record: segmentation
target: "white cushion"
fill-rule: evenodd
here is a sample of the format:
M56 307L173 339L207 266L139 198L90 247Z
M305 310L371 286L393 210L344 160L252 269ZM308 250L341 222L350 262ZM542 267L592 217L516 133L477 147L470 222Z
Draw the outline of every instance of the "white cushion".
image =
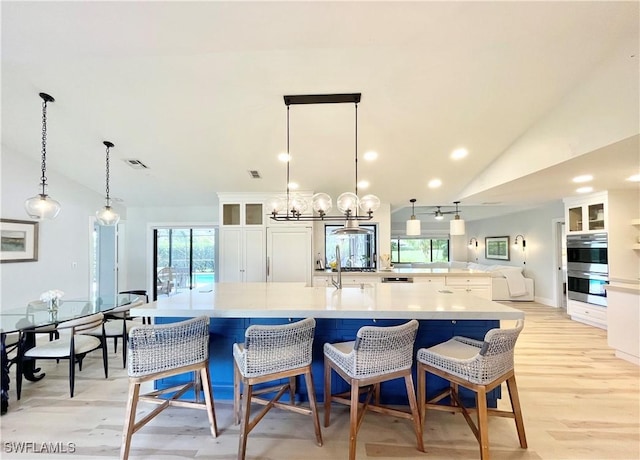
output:
M444 357L452 358L460 360L464 360L472 358L479 354L481 349L477 347L461 342L452 338L452 339L434 346L427 349L430 353L438 354Z
M70 337L65 337L60 339L44 343L28 350L25 354L26 357L46 357L50 358L63 357L68 357L70 353ZM81 335L79 334L75 336L75 354L87 353L100 347L101 343L99 339L95 337L87 335Z
M106 337L122 336L122 332L123 328L122 323L123 320L109 320L104 323L105 333ZM87 331L80 332L83 334L98 336L102 335L102 325L95 328ZM126 321L127 334L131 328L141 324L131 321Z

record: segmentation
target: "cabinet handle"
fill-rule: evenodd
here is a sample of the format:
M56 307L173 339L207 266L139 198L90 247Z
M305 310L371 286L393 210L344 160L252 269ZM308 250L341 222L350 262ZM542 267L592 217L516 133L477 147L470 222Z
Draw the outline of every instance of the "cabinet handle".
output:
M266 273L267 279L269 278L270 274L270 258L271 257L267 256L266 261Z
M452 324L456 324L457 323L456 320L452 320L451 322Z

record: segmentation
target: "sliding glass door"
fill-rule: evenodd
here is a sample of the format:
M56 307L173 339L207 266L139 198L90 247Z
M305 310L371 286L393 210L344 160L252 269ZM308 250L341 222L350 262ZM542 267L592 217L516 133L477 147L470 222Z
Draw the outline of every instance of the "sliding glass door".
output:
M215 282L215 228L180 228L159 228L154 230L154 271L156 279L153 297L154 301L159 295L170 295L190 289L203 289Z

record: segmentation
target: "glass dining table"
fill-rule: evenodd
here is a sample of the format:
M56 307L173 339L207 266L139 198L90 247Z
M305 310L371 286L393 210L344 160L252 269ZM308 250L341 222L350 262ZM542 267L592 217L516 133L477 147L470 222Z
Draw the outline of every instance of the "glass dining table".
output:
M51 308L47 302L31 302L25 306L0 310L0 325L1 347L0 351L2 379L1 378L2 415L8 409L9 369L12 364L22 359L23 353L35 346L37 334L55 334L57 325L62 322L101 312L105 313L117 306L123 305L135 301L135 296L128 294L118 296L116 304L93 300L82 299L60 300L56 309ZM24 378L30 381L38 381L45 376L35 364L34 360L27 360L22 367ZM15 355L10 360L7 352L9 348L9 352L15 351Z

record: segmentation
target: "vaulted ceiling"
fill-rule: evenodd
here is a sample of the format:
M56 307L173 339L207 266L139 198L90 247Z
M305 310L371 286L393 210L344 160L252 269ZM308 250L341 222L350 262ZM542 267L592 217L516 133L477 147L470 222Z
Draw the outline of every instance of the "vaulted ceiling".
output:
M462 207L490 202L512 207L527 206L573 194L572 173L593 172L596 189L627 187L620 175L638 173L638 129L624 136L614 132L618 122L598 105L603 136L583 135L555 126L554 143L542 154L520 144L541 139L534 136L568 104L577 89L617 55L638 69L638 2L45 2L2 2L2 151L39 159L41 90L57 98L49 109L48 166L101 193L104 189L104 140L112 140L111 193L127 206L215 205L217 191L281 192L285 187L285 167L276 156L286 150L286 111L283 95L360 92L363 98L358 107L358 177L371 183L366 192L378 195L403 220L411 197L424 208L463 200ZM324 191L334 195L355 189L354 109L352 104L290 106L291 178L304 190ZM463 146L470 153L459 162L449 159L452 151ZM125 159L138 159L150 169L133 170ZM570 158L553 148L564 143L575 150ZM376 161L364 161L364 153L371 150L378 152ZM426 184L436 177L443 183L433 190ZM637 77L627 94L638 95ZM251 179L249 170L257 170L261 178ZM616 87L616 74L611 74L609 86ZM578 111L597 110L587 104Z

